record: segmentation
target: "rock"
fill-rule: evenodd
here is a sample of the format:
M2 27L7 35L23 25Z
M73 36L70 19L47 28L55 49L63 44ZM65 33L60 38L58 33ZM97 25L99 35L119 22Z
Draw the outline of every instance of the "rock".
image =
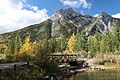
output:
M56 12L50 19L54 21L58 21L62 22L66 20L73 19L73 18L81 16L81 14L77 12L76 12L71 8L67 8L69 9L61 9Z

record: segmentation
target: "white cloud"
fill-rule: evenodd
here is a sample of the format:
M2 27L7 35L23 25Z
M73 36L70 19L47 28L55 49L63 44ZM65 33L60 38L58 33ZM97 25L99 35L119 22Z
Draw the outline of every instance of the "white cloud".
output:
M118 13L116 14L111 16L115 18L120 18L120 13Z
M39 10L37 6L34 6L27 4L28 3L24 0L0 0L0 33L3 33L19 29L32 24L39 23L42 21L46 20L48 18L47 11L48 10L44 9Z
M98 17L99 15L100 14L95 14L94 17Z
M91 8L91 5L93 5L89 3L85 0L61 0L59 1L63 3L63 5L67 5L74 8L78 8L82 6L84 8Z

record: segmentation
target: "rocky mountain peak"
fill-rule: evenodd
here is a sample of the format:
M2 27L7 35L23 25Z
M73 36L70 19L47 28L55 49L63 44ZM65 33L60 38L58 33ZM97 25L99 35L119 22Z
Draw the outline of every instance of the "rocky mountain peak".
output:
M71 13L76 14L77 14L79 13L75 11L71 8L66 8L68 9L61 9L56 12L57 13L62 14L60 15L71 14L69 13L73 14Z
M81 14L80 13L75 11L71 8L66 8L68 9L61 9L56 12L50 19L54 21L56 21L60 20L60 22L66 20L73 19L71 18L79 17Z
M101 12L101 14L99 15L104 16L111 16L105 12Z
M105 25L106 23L107 27L109 22L110 24L114 21L113 20L112 16L106 13L107 12L102 12L98 17L98 18L103 24L103 21Z
M102 18L112 18L110 15L105 12L103 12L97 17Z

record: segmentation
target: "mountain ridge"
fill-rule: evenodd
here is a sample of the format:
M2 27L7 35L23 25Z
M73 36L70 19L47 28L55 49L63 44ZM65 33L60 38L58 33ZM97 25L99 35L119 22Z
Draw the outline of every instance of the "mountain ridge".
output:
M12 38L16 36L16 34L18 34L21 36L19 37L23 39L27 36L30 35L32 40L32 41L37 40L41 40L46 38L49 39L53 37L54 38L58 38L60 39L64 37L68 37L73 33L82 32L80 31L84 30L88 31L88 36L92 35L96 30L98 30L100 34L105 34L103 33L107 30L112 31L115 25L115 21L117 20L120 24L120 19L114 18L108 14L104 12L103 12L97 17L92 16L88 14L87 15L83 15L80 13L75 11L71 8L66 8L68 9L61 9L59 10L53 15L48 19L45 21L38 24L31 25L29 26L16 31L11 32L2 34L0 34L0 40L1 42L8 41Z

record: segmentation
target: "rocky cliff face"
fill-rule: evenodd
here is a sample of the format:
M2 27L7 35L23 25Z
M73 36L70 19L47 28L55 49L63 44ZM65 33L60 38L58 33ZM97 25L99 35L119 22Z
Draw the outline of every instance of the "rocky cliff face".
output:
M96 30L98 30L100 34L105 34L103 33L107 30L112 31L114 26L115 26L115 22L117 19L120 24L120 19L118 19L114 18L107 14L108 13L102 12L98 17L94 17L87 14L88 15L83 15L78 12L75 11L71 8L67 8L69 9L61 9L57 11L54 15L50 17L51 18L39 24L32 25L22 29L12 32L4 34L1 34L0 37L0 41L4 42L5 41L9 41L11 38L16 36L16 34L19 34L22 39L26 37L24 36L30 35L32 40L35 41L33 40L38 40L46 38L50 39L51 37L60 38L65 37L69 37L74 31L74 33L81 32L83 29L87 31L88 32L88 36L92 35Z
M105 34L103 33L107 30L112 31L114 26L115 26L115 22L117 19L120 23L120 19L118 19L114 18L107 14L108 13L102 12L98 17L94 17L87 14L88 15L81 15L80 13L76 12L71 8L67 8L69 9L62 9L56 12L56 13L49 19L53 21L52 26L52 36L60 36L60 32L59 34L58 32L63 25L65 29L63 30L67 30L64 32L70 33L68 32L72 33L72 32L76 33L78 31L82 31L83 29L88 31L89 36L90 35L96 31L97 30L98 30L100 34Z
M98 17L97 16L95 20L92 24L91 22L91 26L88 28L91 28L91 31L98 29L101 34L103 34L107 29L111 31L112 29L113 26L114 28L114 23L116 19L112 18L111 16L104 12L102 12Z
M64 21L75 18L76 17L80 17L82 15L80 13L76 12L71 8L67 8L69 9L61 9L57 11L54 15L50 17L51 20L56 21L64 22Z
M54 37L59 36L61 36L70 34L74 32L75 33L79 31L81 31L86 28L93 22L94 22L95 18L89 15L82 15L78 12L76 12L71 8L67 8L69 9L62 9L58 11L51 17L50 16L50 20L54 21L53 22L52 27L52 36L56 36ZM62 31L60 30L64 31L62 33L58 33L58 31Z

